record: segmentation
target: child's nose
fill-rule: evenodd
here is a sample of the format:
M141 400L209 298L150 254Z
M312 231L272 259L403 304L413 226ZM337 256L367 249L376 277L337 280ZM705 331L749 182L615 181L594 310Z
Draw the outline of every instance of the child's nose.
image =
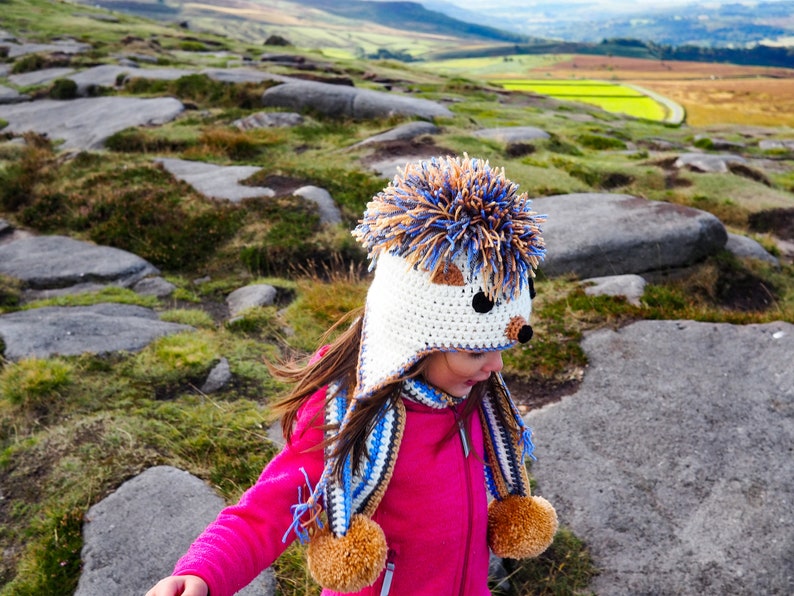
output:
M499 350L494 352L488 352L485 363L483 369L488 372L498 372L502 370L503 366L502 354Z

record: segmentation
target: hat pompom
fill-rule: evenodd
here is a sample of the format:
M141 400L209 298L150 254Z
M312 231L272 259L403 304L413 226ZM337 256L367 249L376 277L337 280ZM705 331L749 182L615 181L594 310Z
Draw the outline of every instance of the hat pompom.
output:
M558 522L556 512L552 505L544 498L535 496L527 497L515 495L509 495L501 501L495 500L489 505L488 520L488 539L491 550L498 556L503 558L520 559L536 557L546 550L551 544L558 527Z
M387 547L385 535L379 525L364 515L358 514L352 517L350 528L344 536L337 537L332 534L327 525L313 536L308 546L307 559L309 570L314 579L324 588L343 593L357 592L375 582L385 566L387 555Z

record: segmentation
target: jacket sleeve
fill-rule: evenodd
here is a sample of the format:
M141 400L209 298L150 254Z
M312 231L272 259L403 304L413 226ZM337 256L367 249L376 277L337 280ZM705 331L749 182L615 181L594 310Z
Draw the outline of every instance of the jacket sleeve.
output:
M254 580L259 573L272 564L296 537L292 531L284 543L282 539L293 521L291 506L299 502L299 488L303 501L309 495L306 477L314 488L323 472L323 450L319 446L325 437L321 428L324 423L323 415L326 390L322 388L311 396L299 412L291 441L266 467L255 484L245 492L237 504L223 509L216 518L193 543L186 554L177 563L173 575L196 575L207 581L211 596L225 596L234 594Z

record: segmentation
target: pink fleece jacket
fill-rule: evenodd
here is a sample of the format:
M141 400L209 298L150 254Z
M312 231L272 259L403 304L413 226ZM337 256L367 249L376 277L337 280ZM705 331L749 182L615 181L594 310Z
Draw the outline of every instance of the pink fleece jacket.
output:
M406 425L391 481L373 518L383 528L389 549L387 567L392 569L390 596L488 596L487 498L485 489L483 435L479 417L472 415L469 420L471 451L465 458L454 409L436 409L406 400ZM287 546L281 539L292 521L290 506L298 502L298 486L307 494L302 467L314 487L322 474L323 452L315 447L324 439L320 429L325 392L323 388L310 398L299 413L292 441L267 466L254 486L247 491L236 505L224 509L217 518L197 539L176 566L174 575L198 575L208 583L211 596L230 596L249 583L264 569L274 562ZM385 570L375 583L359 592L360 596L378 596L382 594ZM340 596L335 592L323 590L323 596Z

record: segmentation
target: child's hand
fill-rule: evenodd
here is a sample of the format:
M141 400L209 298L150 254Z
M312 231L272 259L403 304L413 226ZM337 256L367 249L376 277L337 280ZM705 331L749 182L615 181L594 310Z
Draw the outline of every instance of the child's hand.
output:
M183 576L171 576L163 579L156 584L152 589L147 592L145 596L207 596L209 591L207 584L200 577L189 575Z

